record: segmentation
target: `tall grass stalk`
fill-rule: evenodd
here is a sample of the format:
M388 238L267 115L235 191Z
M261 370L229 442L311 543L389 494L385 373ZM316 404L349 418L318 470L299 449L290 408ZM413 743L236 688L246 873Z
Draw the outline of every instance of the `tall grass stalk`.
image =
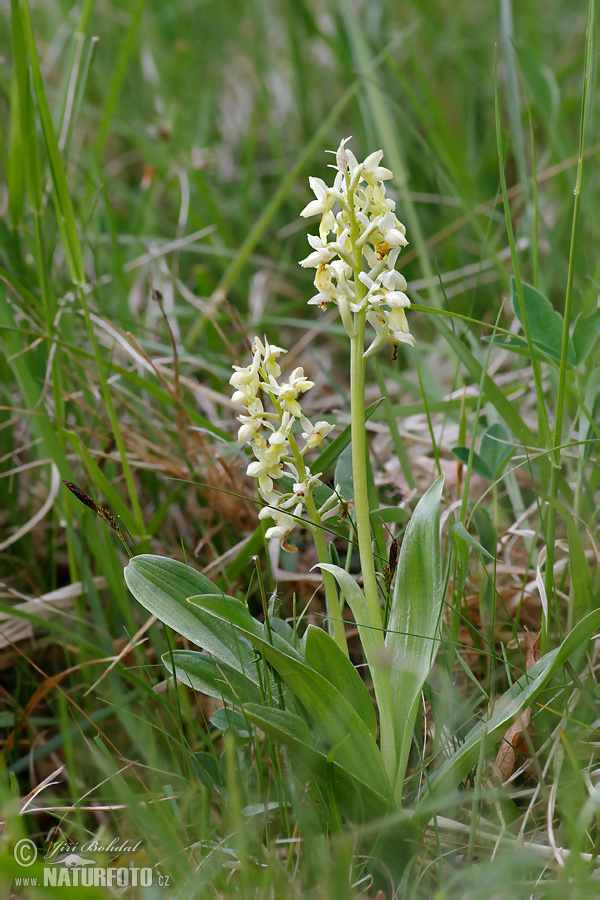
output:
M556 507L554 503L558 493L558 483L561 467L561 452L566 383L568 345L571 322L571 312L581 191L586 128L589 99L589 88L592 76L594 12L595 8L594 0L590 0L586 36L584 71L580 121L578 159L575 185L567 280L566 284L558 387L556 403L555 425L553 439L552 465L548 492L550 500L547 513L546 526L546 557L544 582L547 599L555 596L554 569L556 530ZM548 650L549 638L547 631L542 636L542 651ZM569 623L573 623L574 615L572 605L569 611Z

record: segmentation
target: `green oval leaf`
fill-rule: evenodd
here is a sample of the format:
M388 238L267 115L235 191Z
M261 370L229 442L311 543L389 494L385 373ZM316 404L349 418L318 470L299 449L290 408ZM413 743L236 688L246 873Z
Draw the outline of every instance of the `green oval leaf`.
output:
M176 650L163 654L162 661L167 670L181 682L195 690L233 705L251 701L258 702L262 699L258 688L250 679L230 665L210 655L196 651L184 650Z
M576 319L573 331L573 343L578 364L583 363L586 359L591 351L597 339L600 332L600 309L596 309L593 314L584 318L580 313Z
M333 773L333 782L336 799L345 815L360 820L386 815L394 808L390 801L389 797L376 791L364 778L362 768L351 770L342 766L336 758L332 761L328 761L328 751L315 744L315 737L301 717L284 710L248 704L244 708L244 712L249 720L279 743L287 747L292 756L307 767L324 785L330 782L329 773ZM407 828L413 837L418 837L419 831L407 818Z
M226 707L222 707L213 714L209 720L214 727L224 732L231 730L236 737L245 740L251 738L251 732L246 717L241 713L236 710Z
M400 523L406 522L410 515L409 511L401 507L391 506L393 507L383 507L369 511L369 514L371 522Z
M199 751L191 755L191 761L193 769L201 782L208 790L221 792L225 782L218 761L214 755L201 751Z
M479 454L489 469L493 478L497 478L509 457L512 455L514 448L509 442L510 438L508 433L504 426L500 423L493 423L486 431L481 440Z
M492 473L486 461L479 455L473 451L472 456L469 448L461 446L452 448L452 452L466 467L471 459L471 470L488 480L492 480Z
M364 683L355 667L329 634L313 625L309 625L304 638L304 655L308 664L334 685L356 711L374 737L376 736L377 724L375 709L372 700Z
M241 635L253 643L264 655L283 680L291 692L303 705L334 752L334 758L342 767L350 771L360 771L364 780L375 790L391 800L391 789L376 742L362 719L348 701L327 678L315 670L284 640L275 633L271 633L269 641L262 626L258 624L242 604L230 605L222 597L194 598L192 602L201 602L206 610L222 618Z
M237 671L245 673L253 682L258 683L254 665L254 654L249 644L241 640L236 644L232 639L232 630L219 619L214 618L198 607L188 603L188 598L200 594L215 594L215 586L202 574L178 561L163 557L144 554L132 558L124 570L126 584L138 602L159 619L177 632L220 659L231 664ZM240 606L240 602L232 598L227 598L228 604Z
M459 522L453 525L451 529L459 538L482 553L484 556L491 560L495 558L483 545L472 536L468 532L463 524Z
M429 674L439 647L441 618L443 603L439 530L440 504L445 476L440 476L421 498L406 528L399 559L396 581L385 642L390 658L391 699L396 736L397 770L395 795L400 797L413 736L413 728L423 685Z
M550 301L539 290L524 281L522 284L524 304L532 342L554 359L560 360L561 356L563 325L563 317L555 310ZM516 287L516 282L513 275L511 279L512 302L515 314L522 326L524 321ZM575 365L577 360L572 340L569 336L567 362L571 365Z

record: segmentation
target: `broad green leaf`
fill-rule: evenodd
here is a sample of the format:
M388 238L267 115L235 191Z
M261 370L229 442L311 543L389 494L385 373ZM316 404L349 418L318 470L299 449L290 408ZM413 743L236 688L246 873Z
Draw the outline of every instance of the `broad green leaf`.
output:
M349 442L339 456L335 469L334 480L335 486L339 485L340 492L343 498L347 500L352 500L354 496L353 474L352 467L352 448Z
M167 670L180 681L195 690L221 700L232 705L251 701L260 702L261 696L257 686L242 673L226 663L200 651L176 650L163 654L162 661Z
M224 783L224 779L220 767L219 762L214 755L201 751L199 751L191 755L192 766L202 784L209 790L215 790L221 793Z
M404 779L422 687L429 674L439 647L443 601L439 531L440 505L444 481L441 475L421 498L406 528L399 559L396 581L385 642L390 662L391 698L396 737L397 775L394 787L396 799L401 798Z
M337 758L330 762L327 750L315 744L315 737L303 719L296 715L283 710L246 703L244 712L249 721L253 723L276 741L286 747L292 756L305 766L323 784L333 783L334 793L340 808L345 815L357 821L386 816L395 809L388 796L378 792L364 779L361 767L349 769L341 765ZM403 840L419 840L419 830L407 816L401 826L398 836L399 853L403 848Z
M227 707L223 707L215 712L209 719L211 725L216 728L224 732L230 730L233 732L235 736L246 741L250 738L252 733L246 718L241 712Z
M545 352L556 360L560 360L561 354L563 323L563 318L554 308L549 300L538 290L524 281L522 285L527 318L532 342ZM515 314L522 326L524 321L523 312L520 307L514 276L511 280L512 303ZM573 342L569 336L567 360L570 365L575 365L577 361Z
M396 769L396 760L395 737L392 720L392 707L389 668L385 660L384 632L382 614L379 605L374 609L370 607L362 590L352 576L344 569L336 565L321 563L317 567L330 572L335 578L342 593L354 616L359 633L364 655L369 669L380 714L380 725L382 732L380 738L382 759L387 773L394 773Z
M479 455L473 451L472 456L469 448L462 446L452 447L452 452L466 467L471 459L471 470L488 480L492 480L492 473L486 461Z
M297 632L283 619L275 617L270 617L270 626L273 632L274 631L289 644L297 650L299 642Z
M406 522L410 515L409 511L403 508L393 506L391 507L383 507L371 510L369 514L371 521L376 520L380 522L391 523L401 523Z
M216 587L202 574L178 561L162 557L144 554L132 558L124 570L126 584L140 604L176 632L244 674L257 685L258 679L254 663L254 654L249 644L234 633L232 627L188 602L189 597L201 594L214 595ZM241 606L240 602L232 598L224 598L229 606Z
M501 423L493 423L486 431L481 440L479 454L489 469L493 478L497 478L507 460L512 454L514 450L513 446L508 443L510 439L507 431Z
M580 314L576 318L572 336L577 364L581 364L585 361L592 349L597 339L600 332L600 309L596 309L590 316L584 317Z
M221 598L213 596L194 598L192 603L202 603L204 609L224 619L261 651L285 683L291 692L303 705L328 743L336 761L347 770L361 773L361 777L376 791L391 799L391 791L378 747L372 735L362 719L342 694L325 677L315 670L285 641L275 633L271 634L272 644L268 640L263 627L253 618L242 604L231 604Z
M309 625L303 639L304 655L308 664L334 685L356 711L375 739L377 728L376 714L372 700L364 683L355 667L329 634L313 625Z
M445 799L470 772L480 759L483 740L485 753L500 739L510 725L536 698L563 664L600 628L600 610L596 609L579 622L559 647L543 657L528 670L497 702L490 720L481 722L470 731L460 749L449 758L429 780L427 794L417 807L416 816L418 821L426 822L435 811L435 801Z
M473 515L478 531L481 543L483 547L491 559L495 558L497 546L496 532L489 515L486 509L482 505L478 505L474 508Z
M459 538L482 553L486 557L493 561L494 556L478 541L472 536L468 532L463 524L459 522L453 525L451 529L457 536Z

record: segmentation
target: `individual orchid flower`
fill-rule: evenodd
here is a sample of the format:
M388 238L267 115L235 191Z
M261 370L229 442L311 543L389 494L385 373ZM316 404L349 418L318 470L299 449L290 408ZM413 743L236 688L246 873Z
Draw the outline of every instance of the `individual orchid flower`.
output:
M353 152L345 146L352 137L349 137L342 140L336 152L336 164L338 171L344 174L348 172L348 178L351 183L354 178L360 178L361 176L359 164Z
M408 324L403 307L396 307L391 309L388 317L388 321L391 331L389 342L395 345L398 343L405 343L414 346L415 342L415 338L410 334Z
M387 212L377 224L377 227L371 240L380 259L386 256L391 248L396 246L405 247L408 243L402 228L395 226L400 225L393 212Z
M271 345L265 340L264 346L259 338L255 336L254 345L259 351L263 361L262 365L268 376L280 377L281 372L279 364L275 361L279 355L287 353L286 350L275 345Z
M256 399L259 386L259 377L258 373L260 362L260 355L257 351L254 355L252 364L246 367L242 367L234 366L234 373L231 377L229 383L237 389L232 398L232 402L236 404L245 404L252 402Z
M304 267L312 267L319 266L320 264L329 262L337 252L319 237L312 235L308 235L308 241L314 252L299 263Z
M255 441L253 448L256 460L247 467L246 474L258 479L261 490L269 491L273 490L273 480L279 480L283 475L282 457L289 453L289 444L285 435L278 431L274 431L266 442L264 441L260 445Z
M378 182L393 178L393 173L387 168L378 166L383 156L383 151L379 150L372 153L365 159L362 165L362 175L370 184L374 185Z
M309 177L309 184L316 198L315 200L309 202L305 208L301 211L300 216L305 217L310 217L318 214L322 215L329 212L335 201L335 198L331 196L330 190L322 179L314 177Z
M303 481L294 483L293 488L294 497L298 500L304 502L313 488L321 483L320 478L321 473L314 475L307 470L307 474Z
M293 516L274 508L268 507L264 507L259 513L259 519L271 518L275 521L275 525L267 529L264 536L267 540L272 539L276 539L280 541L284 549L296 553L298 550L287 542L287 538L296 525L296 521ZM299 516L302 508L302 504L298 504L297 509L294 514Z
M318 421L314 426L304 415L301 420L302 425L305 430L302 434L302 438L305 440L307 448L315 448L324 444L324 438L332 431L334 426L325 421Z
M241 415L236 418L241 424L238 434L238 440L246 442L251 440L256 437L267 423L264 417L264 408L261 400L257 397L254 401L247 405L248 415Z
M299 418L302 414L301 406L297 400L298 395L308 390L314 386L314 383L306 378L302 367L297 367L292 373L288 382L278 384L275 379L271 376L269 380L269 385L266 385L267 390L277 396L283 410L289 412L292 417Z

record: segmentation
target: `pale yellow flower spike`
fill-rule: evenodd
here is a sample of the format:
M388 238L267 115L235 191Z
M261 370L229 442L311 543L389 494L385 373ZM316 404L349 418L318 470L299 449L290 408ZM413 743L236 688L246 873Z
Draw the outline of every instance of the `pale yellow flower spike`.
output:
M385 181L393 177L390 170L380 165L384 151L374 151L361 164L346 145L350 139L346 138L341 142L336 154L336 174L333 186L329 188L322 179L310 178L309 183L316 198L303 209L301 216L318 215L322 217L318 235L307 235L312 251L299 265L318 269L314 282L318 294L307 302L325 308L330 301L338 306L344 326L350 337L354 334L353 313L366 312L366 318L375 331L375 338L363 355L370 356L387 343L396 348L399 343L415 344L404 311L411 303L404 293L406 282L394 268L400 251L407 243L405 226L396 218L394 201L386 197ZM361 250L362 268L357 269L352 252ZM357 280L369 288L365 296ZM337 203L341 211L334 215L333 210Z

